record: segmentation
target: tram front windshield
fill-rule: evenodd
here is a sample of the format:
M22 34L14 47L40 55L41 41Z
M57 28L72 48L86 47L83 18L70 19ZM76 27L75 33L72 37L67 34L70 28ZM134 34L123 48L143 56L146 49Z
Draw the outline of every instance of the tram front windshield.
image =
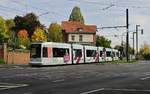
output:
M31 47L30 54L31 52L30 57L33 58L41 58L41 44L32 44Z

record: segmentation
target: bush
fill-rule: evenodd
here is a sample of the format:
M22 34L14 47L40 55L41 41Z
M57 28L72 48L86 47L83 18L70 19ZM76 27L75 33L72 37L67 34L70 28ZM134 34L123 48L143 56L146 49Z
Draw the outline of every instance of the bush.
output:
M143 58L146 60L150 60L150 53L145 53L147 54L143 54Z
M0 59L0 64L5 64L4 60Z

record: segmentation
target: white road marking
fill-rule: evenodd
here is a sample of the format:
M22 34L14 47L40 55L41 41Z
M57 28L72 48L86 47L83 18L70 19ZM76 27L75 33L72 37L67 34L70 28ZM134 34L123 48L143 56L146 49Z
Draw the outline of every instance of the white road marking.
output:
M141 80L145 80L150 78L150 76L148 77L141 78Z
M95 92L104 90L104 88L99 88L101 89L97 89L85 92L79 94L87 94L94 93Z
M146 90L132 89L120 89L106 88L99 88L101 89L97 89L85 92L79 94L89 94L94 93L100 91L105 91L103 90L107 91L111 90L112 91L122 91L135 92L150 92L150 90Z
M64 79L60 79L60 80L51 81L54 82L60 82L64 81Z
M0 83L0 90L8 89L15 88L29 86L26 84L18 84L6 83Z
M132 92L136 91L139 92L137 91L142 92L150 92L150 90L144 90L132 89L116 89L110 88L106 88L103 90L108 90L121 91L134 91Z

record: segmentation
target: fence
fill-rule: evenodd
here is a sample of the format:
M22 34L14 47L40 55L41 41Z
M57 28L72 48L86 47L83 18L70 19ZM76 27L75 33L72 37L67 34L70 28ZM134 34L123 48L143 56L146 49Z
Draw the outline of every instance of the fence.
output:
M9 64L28 64L30 59L30 53L18 52L7 52L6 63Z
M28 52L11 52L7 51L7 44L4 43L3 45L0 45L0 59L3 59L6 63L7 64L28 64L30 59L30 53Z

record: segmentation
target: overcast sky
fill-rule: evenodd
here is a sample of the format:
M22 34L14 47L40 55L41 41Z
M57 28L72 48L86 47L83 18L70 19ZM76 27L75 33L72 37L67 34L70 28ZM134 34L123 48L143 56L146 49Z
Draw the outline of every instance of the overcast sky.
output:
M43 24L48 27L50 23L55 22L61 23L61 21L65 21L68 20L70 14L73 7L76 6L80 7L85 20L85 24L93 24L97 25L98 28L110 26L118 26L122 25L122 26L126 25L126 10L128 7L129 11L129 22L130 26L129 31L131 31L130 36L132 38L132 33L134 30L135 32L135 26L136 24L140 24L139 30L144 28L144 35L139 35L139 46L143 45L145 43L150 44L150 32L149 34L150 28L149 24L150 22L150 0L0 0L0 16L4 17L6 19L10 18L14 18L17 15L25 15L26 13L33 12L37 15L42 23ZM127 31L123 28L121 29L99 29L97 33L98 35L102 35L112 40L112 46L116 45L121 43L121 36L122 34ZM130 44L132 47L132 40L133 39L130 39ZM114 37L114 35L118 35L118 37ZM125 40L125 35L123 38L124 42Z

